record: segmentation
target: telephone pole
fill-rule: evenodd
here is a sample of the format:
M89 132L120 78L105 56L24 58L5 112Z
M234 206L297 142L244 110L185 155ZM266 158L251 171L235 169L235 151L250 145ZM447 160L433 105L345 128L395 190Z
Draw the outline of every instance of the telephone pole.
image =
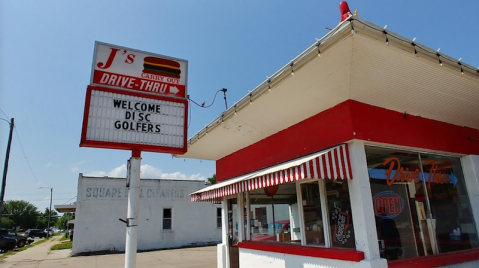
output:
M3 205L4 201L4 197L6 185L6 179L7 175L9 158L11 145L13 129L14 127L14 118L11 118L10 125L10 129L6 154L4 166L2 183L2 187L0 195L0 228L1 226L1 220Z
M50 201L50 205L48 216L47 234L47 237L51 236L50 235L50 223L51 213L52 201L53 187L40 187L41 189L46 188L46 189L50 189L51 193Z

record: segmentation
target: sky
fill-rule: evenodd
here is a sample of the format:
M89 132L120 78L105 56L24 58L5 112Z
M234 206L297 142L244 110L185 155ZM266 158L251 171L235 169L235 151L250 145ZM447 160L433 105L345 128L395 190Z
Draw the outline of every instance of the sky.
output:
M4 163L8 139L10 118L16 118L8 167L5 200L25 200L34 204L42 211L50 205L50 189L41 187L53 187L53 205L75 202L79 172L85 175L121 177L126 176L126 164L131 155L129 151L79 147L85 100L86 88L90 81L94 44L97 41L187 60L188 64L188 93L194 102L210 104L217 90L227 87L228 108L315 42L338 24L340 19L339 1L287 0L258 0L229 1L224 0L80 1L34 1L2 0L0 4L0 163ZM350 10L358 10L358 17L408 38L433 49L441 48L440 52L474 66L479 66L479 28L475 26L479 2L475 0L410 1L349 0ZM141 178L188 179L206 179L216 173L214 161L174 158L169 154L142 152ZM226 104L219 94L212 106L206 109L191 104L188 132L188 137L192 136L223 112Z

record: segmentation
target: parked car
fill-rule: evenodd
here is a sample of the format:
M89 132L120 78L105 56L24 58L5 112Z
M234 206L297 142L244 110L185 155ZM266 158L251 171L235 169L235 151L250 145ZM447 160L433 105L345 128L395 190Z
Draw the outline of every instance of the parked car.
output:
M34 240L30 238L19 234L13 230L4 229L0 229L0 235L2 235L6 237L15 239L16 241L16 246L20 248L25 246L26 244L30 244Z
M54 232L53 230L48 230L46 229L42 231L47 234L49 235L47 236L51 236L55 233Z
M12 250L15 248L16 240L12 238L6 237L2 235L0 235L0 250L1 250L5 251Z
M28 237L34 237L45 238L47 235L47 233L42 230L38 229L29 229L25 232L25 236Z

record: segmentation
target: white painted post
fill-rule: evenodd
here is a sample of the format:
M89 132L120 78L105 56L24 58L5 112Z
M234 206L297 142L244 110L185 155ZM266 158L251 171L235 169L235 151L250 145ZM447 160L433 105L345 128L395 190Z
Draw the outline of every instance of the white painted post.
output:
M127 223L126 234L125 257L125 268L135 268L136 266L137 243L138 239L138 220L139 208L140 186L140 178L141 156L141 151L133 150L132 152L132 156L129 161L127 175L128 199Z
M247 216L246 214L247 219L246 226L246 231L245 236L243 240L250 240L251 238L251 234L250 219L251 215L250 214L250 203L249 192L247 192L244 194L245 198L245 205Z
M228 268L229 266L230 261L229 252L228 235L228 199L224 196L222 202L222 236L221 253L223 257L223 261L217 263L217 268Z
M238 193L237 196L238 197L237 202L238 213L237 217L238 225L238 242L242 242L245 238L245 234L244 229L245 231L244 224L244 194L242 193Z
M373 207L372 195L370 187L369 176L367 167L367 163L364 145L362 141L355 140L349 143L348 143L353 179L348 181L353 220L353 225L355 236L356 250L364 252L366 260L380 259L378 240L375 221L375 217Z

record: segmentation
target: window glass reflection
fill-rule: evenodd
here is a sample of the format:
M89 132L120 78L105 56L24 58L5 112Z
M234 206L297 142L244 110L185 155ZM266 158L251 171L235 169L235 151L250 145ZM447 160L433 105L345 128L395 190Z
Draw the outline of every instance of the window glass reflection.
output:
M301 239L299 224L299 215L295 183L291 182L266 189L259 189L250 191L250 229L252 241L269 241L287 243L300 243Z

